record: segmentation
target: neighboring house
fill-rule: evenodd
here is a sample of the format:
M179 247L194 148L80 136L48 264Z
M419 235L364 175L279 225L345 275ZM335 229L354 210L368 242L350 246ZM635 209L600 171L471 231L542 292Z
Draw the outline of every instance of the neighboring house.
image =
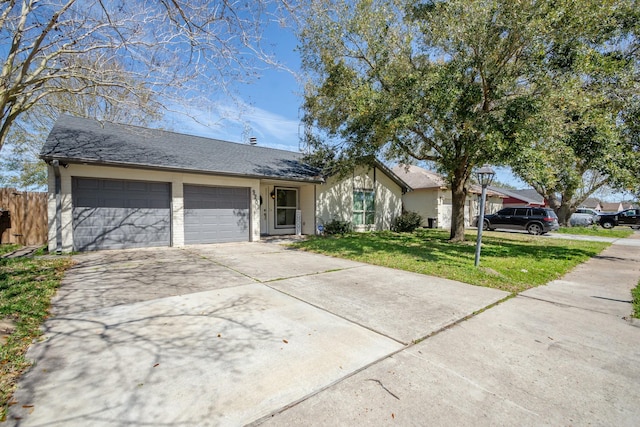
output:
M447 229L451 227L452 205L452 195L444 178L439 174L414 165L398 165L391 170L411 187L412 191L405 193L403 197L404 210L419 213L423 219L422 226L432 228L440 228ZM475 216L479 215L479 197L482 188L473 184L469 190L469 195L466 200L464 213L465 217L465 226L469 226ZM487 189L487 202L485 208L485 213L493 213L502 207L502 195Z
M357 229L386 229L401 212L401 196L409 187L382 164L361 170L344 180L322 177L320 171L302 162L302 154L252 145L235 143L139 127L97 122L93 120L63 116L57 121L42 150L41 158L49 164L49 250L69 251L164 246L181 246L190 244L261 240L260 235L315 234L319 225L336 217L357 222Z
M537 207L546 207L547 204L543 197L537 193L534 189L512 190L494 186L489 186L488 189L501 194L504 195L503 204L504 207L508 207L523 206L523 205Z
M585 208L592 209L599 212L603 210L601 204L599 200L594 198L586 198L579 207L581 208Z
M604 212L619 212L623 210L624 210L622 202L602 202L601 205L601 211Z

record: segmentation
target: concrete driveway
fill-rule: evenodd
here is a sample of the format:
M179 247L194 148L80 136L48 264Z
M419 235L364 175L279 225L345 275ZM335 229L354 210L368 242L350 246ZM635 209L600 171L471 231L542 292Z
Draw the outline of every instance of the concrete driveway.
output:
M75 256L76 265L67 274L54 302L52 317L46 322L44 339L31 347L28 357L36 362L20 382L7 423L23 426L119 426L138 425L169 426L242 425L261 421L329 388L421 340L508 296L505 292L293 250L271 243L243 243L170 248L98 252ZM370 378L375 388L386 389L382 381Z

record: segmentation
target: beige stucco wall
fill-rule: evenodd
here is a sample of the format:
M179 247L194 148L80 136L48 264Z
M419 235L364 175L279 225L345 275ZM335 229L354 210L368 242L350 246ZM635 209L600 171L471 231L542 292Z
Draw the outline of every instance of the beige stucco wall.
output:
M379 230L389 229L394 218L400 215L402 210L402 189L379 168L360 168L350 176L342 178L335 176L328 178L326 183L317 185L316 190L316 215L318 224L323 224L335 219L352 222L353 212L353 189L375 190L375 224L371 226L359 226L356 231Z
M409 212L416 212L422 217L422 221L421 225L425 227L428 226L428 218L438 218L439 197L439 190L436 188L432 189L419 189L408 192L403 197L404 209ZM441 222L439 218L437 223Z
M403 196L404 208L405 210L419 213L423 218L422 226L428 226L428 218L437 218L437 228L446 229L451 228L452 207L451 192L437 189L419 189L407 193ZM478 215L479 208L478 199L478 195L472 194L466 198L464 212L465 220L464 222L466 227L470 226L474 217ZM487 197L486 213L493 213L502 208L502 199L498 197Z
M256 241L260 239L260 211L259 201L260 181L257 179L204 175L175 172L135 169L105 166L96 166L77 164L71 164L66 168L60 167L61 181L62 219L62 250L66 252L73 250L72 219L72 204L71 187L72 177L80 177L110 179L122 179L146 181L166 182L171 183L172 196L171 201L172 221L171 242L172 246L184 246L184 208L183 184L192 184L212 186L249 187L252 200L250 212L251 219L249 234L250 241ZM55 214L56 210L55 189L55 178L53 168L49 166L48 198L49 230L49 250L54 251L56 247L56 237Z

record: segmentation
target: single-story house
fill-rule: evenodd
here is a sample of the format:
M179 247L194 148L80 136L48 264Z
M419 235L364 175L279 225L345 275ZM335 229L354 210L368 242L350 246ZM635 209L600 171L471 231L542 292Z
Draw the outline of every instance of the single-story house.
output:
M180 246L192 244L260 240L261 235L314 234L321 225L335 218L353 221L356 230L380 230L389 228L394 218L401 214L403 193L411 188L382 164L360 168L347 178L323 177L319 170L304 163L302 154L249 144L241 144L153 129L109 123L62 115L49 135L40 156L48 165L49 180L48 185L49 250L76 251L156 246Z
M601 204L599 200L595 198L586 198L579 207L582 208L592 209L596 211L600 212L603 210Z
M392 168L393 172L409 185L412 190L403 195L403 202L404 210L419 213L423 220L421 225L425 227L449 229L451 225L452 207L452 195L444 177L438 173L413 165L401 165ZM479 196L481 192L481 186L471 185L465 205L465 226L469 226L473 220L479 213ZM502 208L502 195L488 189L485 209L485 213L492 213Z
M517 190L507 189L495 186L489 186L488 190L504 195L503 206L506 207L513 207L527 205L525 206L540 207L546 207L548 202L534 189L525 189Z
M625 209L622 202L603 202L599 205L601 206L601 211L604 212L619 212Z

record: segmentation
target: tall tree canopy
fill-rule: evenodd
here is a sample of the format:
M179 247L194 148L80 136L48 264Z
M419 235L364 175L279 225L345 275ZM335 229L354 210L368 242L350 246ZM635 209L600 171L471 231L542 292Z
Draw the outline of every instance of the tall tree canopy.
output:
M543 133L509 160L514 171L546 198L558 214L561 224L568 224L570 216L583 201L604 186L620 190L634 190L640 186L640 165L637 124L640 119L638 107L640 90L640 48L637 35L640 7L636 2L620 2L613 2L614 8L597 11L592 19L581 22L584 32L559 34L549 57L552 64L552 90L547 101L549 111L556 112Z
M381 0L309 0L306 21L300 36L304 67L311 76L305 88L305 119L307 126L307 142L312 150L322 153L334 153L339 161L346 159L365 159L382 153L388 160L408 162L418 160L433 161L447 177L451 186L453 210L451 240L464 240L464 207L468 184L474 168L485 163L502 164L558 124L558 115L548 100L554 92L554 81L563 75L562 66L553 61L562 57L556 41L569 34L582 44L592 26L585 23L611 16L620 1L564 0L552 2L529 0L455 0L441 1Z
M248 2L231 2L224 0L173 0L169 1L119 0L104 1L100 0L8 0L0 2L0 54L4 61L0 73L0 150L17 120L34 106L46 104L53 106L65 95L93 100L98 111L105 111L115 106L123 113L148 108L153 103L164 108L175 102L185 106L198 97L204 98L214 91L223 91L235 83L252 78L256 70L254 60L273 61L262 49L260 42L266 15L286 8L286 0L263 0Z

